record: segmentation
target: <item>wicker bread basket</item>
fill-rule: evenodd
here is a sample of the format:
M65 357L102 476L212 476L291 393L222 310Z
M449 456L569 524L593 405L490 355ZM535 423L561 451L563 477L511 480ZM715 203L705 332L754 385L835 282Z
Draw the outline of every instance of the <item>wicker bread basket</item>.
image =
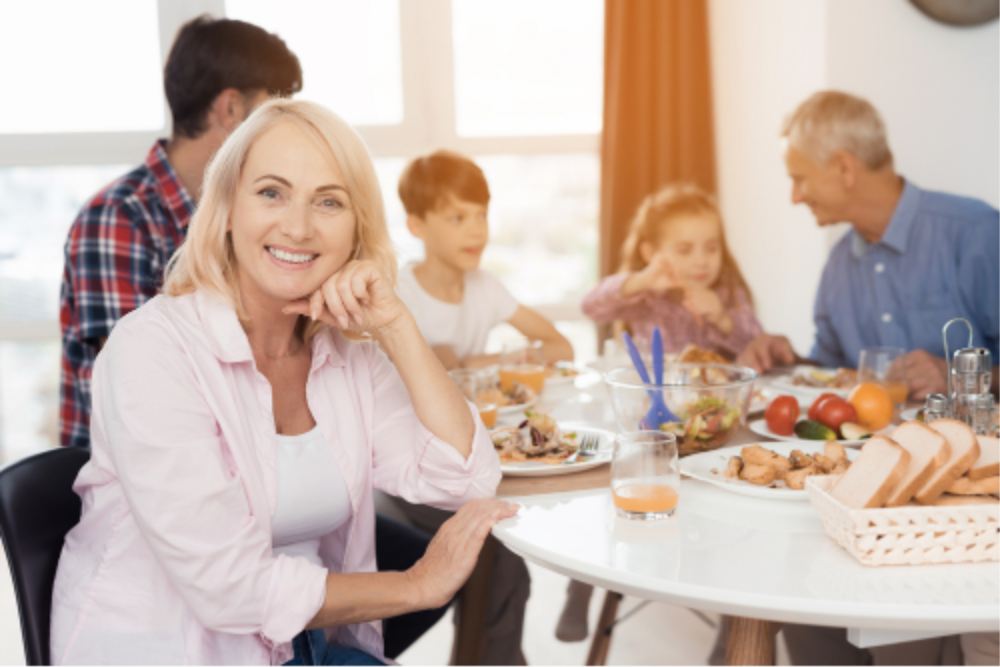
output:
M1000 560L1000 501L994 504L951 506L909 506L875 509L851 509L832 497L828 492L839 476L812 476L807 479L806 487L812 504L820 516L827 534L863 564L871 566L985 562Z

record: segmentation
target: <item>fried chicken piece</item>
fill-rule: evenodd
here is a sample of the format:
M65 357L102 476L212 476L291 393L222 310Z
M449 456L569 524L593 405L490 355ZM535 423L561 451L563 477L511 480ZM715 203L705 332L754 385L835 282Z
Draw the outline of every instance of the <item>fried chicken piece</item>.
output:
M846 460L846 452L843 445L841 443L833 441L826 441L824 444L824 454L835 464L842 460Z
M811 457L800 450L797 449L792 451L789 457L793 469L802 469L810 466L814 463Z
M820 474L830 474L837 463L827 456L820 454L815 454L813 458L816 467L820 469Z
M822 474L820 470L815 466L808 467L791 471L786 474L784 480L787 486L793 490L803 490L805 485L805 481L807 477L814 475Z
M830 472L830 474L843 474L851 466L851 462L847 458L837 461L833 468Z
M737 456L732 456L729 460L723 473L726 478L733 479L739 478L741 470L743 469L743 462L741 458Z
M746 463L740 473L740 478L757 485L767 485L775 480L776 472L773 467L766 465L759 465Z
M759 445L753 445L751 446L743 447L741 451L741 457L746 465L768 465L778 454Z

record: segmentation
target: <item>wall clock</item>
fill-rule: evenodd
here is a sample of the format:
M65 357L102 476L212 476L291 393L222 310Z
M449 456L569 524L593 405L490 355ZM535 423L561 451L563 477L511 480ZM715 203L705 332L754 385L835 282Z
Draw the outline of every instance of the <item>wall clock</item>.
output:
M1000 14L1000 0L910 0L912 4L929 17L940 22L955 26L973 26L983 24L997 19Z

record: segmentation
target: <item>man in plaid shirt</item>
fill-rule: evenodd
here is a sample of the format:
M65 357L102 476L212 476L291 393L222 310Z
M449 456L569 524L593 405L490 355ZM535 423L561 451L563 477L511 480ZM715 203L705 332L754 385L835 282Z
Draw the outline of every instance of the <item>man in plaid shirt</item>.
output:
M302 89L302 72L297 58L277 36L245 22L203 16L182 26L172 47L164 71L165 92L173 117L172 137L155 142L144 163L97 194L83 209L71 227L65 249L65 265L61 291L60 318L63 346L61 370L60 437L63 446L89 446L90 382L94 360L118 320L158 294L168 260L184 240L208 161L226 138L269 95L289 95Z

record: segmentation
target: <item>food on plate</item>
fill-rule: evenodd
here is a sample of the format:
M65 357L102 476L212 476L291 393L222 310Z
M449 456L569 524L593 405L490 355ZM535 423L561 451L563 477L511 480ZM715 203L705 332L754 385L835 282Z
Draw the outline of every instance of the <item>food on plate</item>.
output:
M574 377L580 374L580 371L570 365L556 364L555 366L546 366L546 378L559 378Z
M842 473L851 465L842 446L837 443L828 443L824 447L824 454L808 455L799 450L793 450L788 458L760 445L750 445L742 448L740 456L730 458L723 474L727 479L740 479L759 485L769 485L783 482L789 488L795 490L803 490L806 477L813 475L836 474ZM832 449L828 445L836 445Z
M924 505L931 505L949 488L954 481L965 474L978 461L981 451L977 438L969 426L956 420L946 419L939 419L932 422L929 427L944 437L950 446L949 456L945 463L936 469L925 484L914 496L917 502Z
M1000 438L987 436L978 435L977 439L981 450L979 458L968 472L967 475L970 480L977 480L1000 475Z
M535 398L536 392L531 388L515 380L510 385L508 389L501 389L498 403L499 407L505 407L526 404Z
M863 445L860 455L833 486L829 494L848 507L856 509L883 507L893 490L903 477L909 464L911 456L904 448L889 438L882 436L874 436Z
M772 400L768 405L765 411L765 418L768 428L774 433L787 436L792 434L800 412L799 405L797 399L791 396L781 395Z
M492 439L495 449L503 463L515 462L534 461L550 464L560 464L578 451L575 433L564 433L553 418L546 414L526 411L526 419L516 427L507 427L493 432Z
M796 423L794 430L794 434L801 439L814 440L836 440L837 436L836 432L824 425L816 421L808 420L802 420Z
M859 424L852 422L845 422L840 425L840 432L843 439L848 440L861 440L871 436L873 431Z
M972 480L967 477L961 477L953 482L947 489L945 493L956 495L977 495L1000 494L1000 476L993 476L995 477L984 478L976 480Z
M820 395L810 406L807 412L807 417L809 420L818 421L819 414L819 410L825 400L831 397L840 398L836 393L825 392Z
M839 433L842 424L846 422L855 422L857 419L857 414L854 407L847 401L838 396L829 396L818 409L816 421L826 426L835 432Z
M675 435L679 448L684 447L682 454L714 448L713 445L725 441L739 425L740 410L729 403L726 399L710 396L704 396L688 404L675 414L683 421L660 424L660 430Z
M998 499L991 496L959 496L944 494L934 503L934 506L951 506L970 505L985 504L992 505L998 503Z
M889 507L905 506L923 487L934 472L946 462L950 454L950 445L942 435L927 426L915 421L910 421L899 426L892 432L891 439L904 448L910 455L910 461L902 479L893 489L884 504Z
M715 352L699 347L693 344L687 344L676 357L676 362L681 363L703 363L730 364L729 360Z
M857 418L853 420L874 431L884 428L892 421L894 410L893 402L887 390L880 385L872 382L865 382L857 385L852 391L847 400L855 409Z
M833 375L820 370L812 369L802 373L795 374L792 379L792 383L797 386L803 386L817 388L850 389L857 384L857 374L854 369L840 368Z

